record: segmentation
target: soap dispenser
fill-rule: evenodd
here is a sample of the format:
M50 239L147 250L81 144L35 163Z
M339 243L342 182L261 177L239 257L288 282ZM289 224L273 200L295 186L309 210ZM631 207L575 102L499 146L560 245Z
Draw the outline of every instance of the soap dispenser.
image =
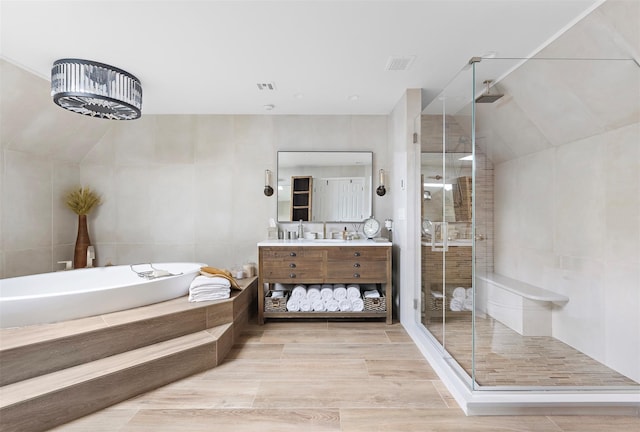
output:
M343 240L347 240L347 227L344 227L344 229L342 233L342 238Z
M298 233L298 239L302 239L304 238L304 234L303 221L302 219L299 220Z

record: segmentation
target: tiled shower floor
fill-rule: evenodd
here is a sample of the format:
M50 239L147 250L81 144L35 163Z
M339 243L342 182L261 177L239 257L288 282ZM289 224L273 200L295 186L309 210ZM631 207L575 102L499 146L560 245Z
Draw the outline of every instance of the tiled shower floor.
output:
M636 386L640 384L618 373L579 351L560 341L551 337L522 336L494 319L488 318L477 318L476 323L476 365L475 378L479 385L488 386ZM464 369L471 376L472 365L471 314L466 313L447 315L446 326L446 333L443 338L443 330L442 317L434 318L426 326L441 344L445 341L445 348Z

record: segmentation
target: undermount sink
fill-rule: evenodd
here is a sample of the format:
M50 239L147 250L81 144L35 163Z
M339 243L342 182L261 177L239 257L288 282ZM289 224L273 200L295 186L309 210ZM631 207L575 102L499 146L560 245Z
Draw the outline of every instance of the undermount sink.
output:
M312 241L322 243L320 242L333 243L341 242L345 242L348 240L338 239L315 239Z

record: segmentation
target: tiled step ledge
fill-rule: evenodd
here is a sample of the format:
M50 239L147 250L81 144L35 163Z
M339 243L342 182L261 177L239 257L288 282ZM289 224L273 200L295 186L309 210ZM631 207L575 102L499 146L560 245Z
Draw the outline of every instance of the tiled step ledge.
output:
M52 372L163 341L228 323L235 323L234 327L247 323L250 312L256 308L249 308L255 300L257 284L256 277L239 281L242 291L232 291L231 299L218 301L189 303L186 296L160 303L108 314L58 323L0 330L0 386Z
M0 429L4 431L43 431L185 377L218 366L233 345L233 326L230 322L212 329L183 336L77 366L20 382L0 388Z

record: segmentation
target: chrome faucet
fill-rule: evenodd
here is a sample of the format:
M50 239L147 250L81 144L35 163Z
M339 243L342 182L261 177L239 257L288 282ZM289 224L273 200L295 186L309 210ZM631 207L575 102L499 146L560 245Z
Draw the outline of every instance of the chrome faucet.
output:
M95 251L94 246L91 245L87 247L87 260L86 268L90 268L93 267L93 260L95 260Z

